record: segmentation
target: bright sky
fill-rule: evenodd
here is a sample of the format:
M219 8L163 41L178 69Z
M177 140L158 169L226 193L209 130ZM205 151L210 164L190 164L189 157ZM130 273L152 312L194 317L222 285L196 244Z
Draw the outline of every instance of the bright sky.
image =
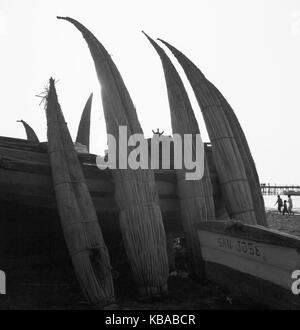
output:
M123 77L137 108L139 118L146 136L152 136L151 130L158 127L171 135L170 117L164 77L159 58L140 30L144 30L152 37L165 39L187 55L223 93L234 109L247 136L262 182L300 184L300 140L299 136L300 112L300 2L296 0L149 0L87 0L83 1L67 0L0 0L0 135L25 138L23 127L15 121L23 118L33 127L41 140L46 140L46 118L40 99L34 96L43 91L50 76L59 79L57 87L61 105L74 139L82 110L91 91L95 93L92 116L91 151L102 155L106 144L106 134L99 87L90 53L80 33L70 23L56 20L57 15L73 17L81 22L95 34L112 56ZM188 84L186 84L198 119L203 139L208 140L200 111Z

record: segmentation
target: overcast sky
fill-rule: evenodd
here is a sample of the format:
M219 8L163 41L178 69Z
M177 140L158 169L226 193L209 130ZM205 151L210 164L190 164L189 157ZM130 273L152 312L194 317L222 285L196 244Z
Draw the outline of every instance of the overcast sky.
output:
M282 1L276 0L153 0L149 1L139 0L86 0L82 1L70 0L0 0L0 135L24 138L26 134L16 120L23 119L33 127L41 140L46 140L46 120L43 106L39 106L40 100L35 95L43 92L50 75L59 80L57 86L60 102L72 135L75 139L78 124L84 105L90 93L95 92L92 116L91 151L102 155L107 141L99 87L94 67L88 48L80 33L70 24L56 19L57 15L73 17L81 22L95 34L112 56L123 77L138 111L138 115L146 136L152 136L151 130L158 127L171 135L170 115L163 72L159 58L140 31L145 30L150 36L163 38L187 55L223 93L234 109L247 136L262 182L300 184L300 114L300 2L289 0ZM203 139L208 140L201 113L186 79L184 79L199 123ZM172 56L171 58L183 77L182 71Z

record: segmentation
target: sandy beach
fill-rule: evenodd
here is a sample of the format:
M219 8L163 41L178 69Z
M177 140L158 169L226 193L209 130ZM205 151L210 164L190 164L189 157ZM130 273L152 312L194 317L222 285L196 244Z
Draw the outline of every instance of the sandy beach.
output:
M289 216L280 214L276 211L267 210L267 218L269 226L269 228L285 232L294 235L300 236L300 215L299 213L295 213L294 215Z

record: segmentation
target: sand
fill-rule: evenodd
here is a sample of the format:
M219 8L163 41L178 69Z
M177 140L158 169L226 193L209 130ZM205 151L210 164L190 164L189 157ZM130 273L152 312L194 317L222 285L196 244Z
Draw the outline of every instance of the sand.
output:
M277 211L270 211L270 210L265 212L267 212L267 218L269 226L269 228L285 232L294 235L300 236L300 216L299 212L294 215L289 216L280 214L279 215Z

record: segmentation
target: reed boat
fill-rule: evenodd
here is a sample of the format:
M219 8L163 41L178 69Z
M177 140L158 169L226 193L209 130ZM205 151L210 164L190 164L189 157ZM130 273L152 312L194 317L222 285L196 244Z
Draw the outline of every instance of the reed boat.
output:
M300 282L294 272L300 269L300 238L261 226L244 224L240 222L226 221L210 221L212 222L199 223L195 224L201 248L206 277L231 291L243 296L251 298L273 308L280 309L300 309L300 304L299 285Z
M230 217L249 224L259 224L267 227L264 203L260 190L258 174L245 135L233 110L218 89L209 81L198 67L182 53L177 49L162 39L158 39L169 48L182 67L189 81L201 110L203 117L212 146L213 153L217 171L220 180L224 198Z
M215 220L215 211L212 186L208 164L206 157L203 164L203 176L201 180L185 180L185 170L176 170L178 185L177 189L180 203L181 213L181 217L186 237L187 245L192 266L192 272L200 279L203 274L203 269L198 266L202 264L197 260L202 257L199 248L198 240L193 226L194 222L199 222ZM160 57L164 71L170 110L172 128L173 134L178 134L183 138L185 134L193 134L195 137L201 133L191 104L183 83L176 69L163 49L151 38L144 32L144 33ZM195 138L192 145L193 154L195 155L198 148Z

